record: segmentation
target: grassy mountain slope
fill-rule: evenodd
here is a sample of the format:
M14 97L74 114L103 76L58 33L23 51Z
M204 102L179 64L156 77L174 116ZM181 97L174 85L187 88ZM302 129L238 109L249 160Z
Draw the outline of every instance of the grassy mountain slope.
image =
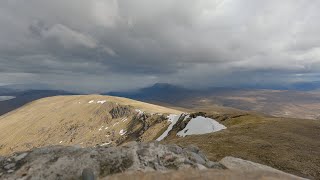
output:
M87 96L59 96L46 98L38 100L0 117L0 154L4 154L33 148L42 146L58 144L67 145L93 146L97 144L119 144L129 140L142 140L147 141L157 137L159 131L167 126L166 114L177 114L181 113L180 111L124 98L96 95L89 95Z
M300 176L316 179L320 178L320 141L320 121L314 120L279 118L266 116L252 112L248 112L209 104L204 106L191 101L185 105L192 106L192 110L185 108L169 108L118 97L95 95L87 95L85 96L59 96L41 99L33 102L7 114L0 116L0 155L50 145L77 145L83 147L108 144L117 145L133 140L140 141L153 141L167 129L169 123L166 119L168 114L179 114L183 112L204 111L205 116L218 120L228 128L218 132L201 135L193 135L182 138L177 137L176 134L182 126L174 126L163 143L174 143L184 146L194 144L200 147L213 161L217 161L226 156L234 156L263 164Z
M210 160L216 161L226 156L232 156L242 158L270 166L292 174L313 179L320 179L320 142L317 140L320 139L320 122L316 120L293 119L268 117L250 113L221 114L209 113L207 115L218 120L223 124L229 128L219 132L201 135L193 135L182 138L173 137L165 139L165 143L173 143L185 146L192 144L196 145L208 155Z
M41 98L54 96L61 95L73 95L73 93L68 92L64 91L54 90L37 90L19 91L17 92L13 90L8 90L8 92L6 93L2 93L1 95L9 96L13 96L16 97L16 98L4 101L0 101L0 115L2 115L18 108L24 105L33 101ZM0 88L0 92L1 94L1 90Z

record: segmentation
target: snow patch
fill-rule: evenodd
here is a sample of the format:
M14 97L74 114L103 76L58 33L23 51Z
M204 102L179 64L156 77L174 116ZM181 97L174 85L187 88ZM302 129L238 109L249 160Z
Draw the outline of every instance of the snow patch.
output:
M201 116L199 116L195 118L192 118L185 128L176 134L179 136L185 137L186 135L201 134L205 134L219 131L225 129L226 129L226 127L218 122L210 118L206 118Z
M99 131L101 131L104 126L103 125L100 129L99 127Z
M91 104L94 103L94 100L92 100L87 103Z
M145 113L143 111L139 109L135 109L136 112L138 112L138 115L141 115Z
M106 130L110 127L105 127L105 131Z
M171 122L171 123L167 129L161 136L156 139L156 141L160 141L164 139L172 129L175 124L176 124L179 119L181 115L179 115L171 114L167 117L169 122Z
M113 126L117 126L115 125L119 124L119 122L115 122L117 123L113 124Z
M61 144L63 141L58 142Z
M100 145L101 146L106 146L112 143L113 142L109 142L105 143Z
M97 101L98 104L103 104L108 101L104 100L100 100L102 101Z
M122 129L121 129L119 133L122 137L124 135L128 132L126 131Z

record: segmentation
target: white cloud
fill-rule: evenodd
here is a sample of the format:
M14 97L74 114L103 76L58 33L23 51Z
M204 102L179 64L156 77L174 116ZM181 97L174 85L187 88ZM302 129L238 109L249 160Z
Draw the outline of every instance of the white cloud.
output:
M0 32L0 71L7 73L30 73L40 77L36 80L43 82L51 82L62 87L83 86L83 89L115 89L128 87L145 85L145 82L151 83L161 81L192 85L200 82L204 86L216 84L237 83L247 83L255 76L264 79L265 73L278 75L278 78L266 77L267 81L281 82L296 78L295 74L313 74L320 70L320 61L319 48L320 44L319 1L307 0L272 0L266 1L246 0L242 1L228 0L199 0L195 1L175 0L164 0L160 1L152 0L74 0L62 1L37 0L21 1L4 0L0 2L0 23L2 28ZM23 77L19 79L2 76L0 81L7 81L18 82L29 79ZM90 79L90 83L76 83L86 76L95 77ZM55 72L62 76L68 76L67 81L57 77ZM315 78L311 76L302 76L311 79ZM47 80L57 78L52 81Z
M98 46L96 40L90 37L70 29L67 27L63 25L59 24L55 24L54 26L42 32L41 32L43 37L48 41L56 41L65 48L75 48L79 46L82 46L88 48L95 48Z

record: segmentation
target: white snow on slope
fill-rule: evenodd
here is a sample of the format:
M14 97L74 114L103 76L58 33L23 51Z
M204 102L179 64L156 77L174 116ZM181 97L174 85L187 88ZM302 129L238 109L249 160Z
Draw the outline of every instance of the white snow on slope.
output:
M98 104L103 104L107 102L106 100L99 100L95 103ZM91 104L96 102L94 100L90 100L88 103Z
M121 136L125 135L126 133L126 131L122 129L121 129L119 133Z
M98 104L103 104L108 101L104 100L100 100L102 101L97 101Z
M113 124L113 127L119 124L119 122L115 122L117 123Z
M109 142L105 143L100 145L101 146L106 146L112 143L113 142Z
M144 112L143 111L139 109L135 109L136 113L137 111L139 115L144 114Z
M197 117L190 120L190 121L184 129L177 133L178 136L186 137L184 136L188 135L199 134L203 134L215 132L225 129L227 128L225 126L210 118L207 118L200 116Z
M176 124L179 119L179 118L181 115L170 114L168 117L168 121L171 122L171 123L168 128L161 136L156 139L156 141L160 141L164 139L172 129L175 124Z

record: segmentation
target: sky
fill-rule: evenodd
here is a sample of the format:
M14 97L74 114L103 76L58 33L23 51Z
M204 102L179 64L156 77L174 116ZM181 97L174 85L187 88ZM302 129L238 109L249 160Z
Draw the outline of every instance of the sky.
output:
M320 0L270 0L266 1L252 0L119 0L0 0L0 85L15 84L45 84L56 89L73 90L91 92L102 92L133 89L147 86L158 82L175 84L193 88L204 88L214 86L237 86L257 84L288 84L298 82L307 82L318 81L320 74Z

